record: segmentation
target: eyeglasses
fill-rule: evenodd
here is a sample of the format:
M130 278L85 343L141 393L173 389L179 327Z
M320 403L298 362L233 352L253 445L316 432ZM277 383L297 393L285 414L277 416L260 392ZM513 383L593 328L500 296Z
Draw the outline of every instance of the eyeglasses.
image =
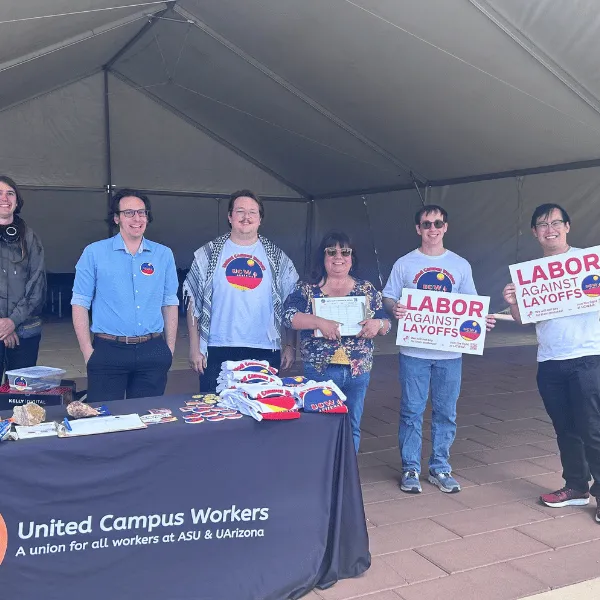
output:
M436 229L440 229L444 227L445 223L443 220L438 219L433 222L429 221L423 221L420 223L420 227L424 229L430 229L434 225Z
M549 223L545 222L536 223L535 228L541 230L547 230L549 226L550 227L554 229L559 229L565 224L564 220L555 220Z
M234 215L239 218L242 218L247 216L251 218L255 218L259 217L259 211L254 210L248 211L241 209L237 209L233 211Z
M352 253L352 248L344 247L345 248L331 247L326 247L325 250L325 254L330 257L333 257L337 255L338 251L340 252L341 256L346 257L350 257Z
M145 209L140 209L136 210L132 209L124 209L126 210L121 210L116 212L122 215L123 215L127 218L133 218L135 214L142 218L147 218L149 214L149 210Z

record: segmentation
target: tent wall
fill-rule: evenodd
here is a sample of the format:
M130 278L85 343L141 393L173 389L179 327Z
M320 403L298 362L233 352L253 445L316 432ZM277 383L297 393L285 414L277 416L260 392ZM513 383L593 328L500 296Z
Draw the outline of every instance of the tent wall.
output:
M505 307L501 294L504 285L510 281L508 265L541 256L539 245L531 233L529 221L536 206L548 202L562 204L570 215L573 225L568 239L575 247L586 247L600 244L600 167L488 181L427 189L426 203L442 205L449 212L449 228L445 239L446 247L467 259L472 264L474 277L479 293L490 296L492 309L497 310ZM360 274L377 285L380 272L384 285L396 259L420 245L414 226L414 214L422 204L416 190L363 197L353 197L315 202L315 225L313 240L315 246L327 230L332 228L344 230L354 239L361 259Z
M397 192L399 193L374 195L368 197L358 196L317 201L314 205L315 217L314 232L312 238L314 251L325 234L331 230L343 231L350 236L356 248L359 259L358 275L369 279L375 286L380 287L380 272L384 284L395 259L411 249L416 243L416 235L410 225L419 201L417 192Z
M53 273L72 273L83 248L90 243L106 237L108 229L105 221L107 213L106 192L76 191L25 190L23 194L25 203L22 213L23 217L39 236L44 247L47 272Z
M229 230L227 217L228 200L187 196L150 195L154 220L148 227L148 238L169 246L173 250L178 268L188 269L192 261L194 251L202 245ZM260 232L281 247L292 259L298 270L302 275L304 262L307 209L307 202L265 201L265 216Z

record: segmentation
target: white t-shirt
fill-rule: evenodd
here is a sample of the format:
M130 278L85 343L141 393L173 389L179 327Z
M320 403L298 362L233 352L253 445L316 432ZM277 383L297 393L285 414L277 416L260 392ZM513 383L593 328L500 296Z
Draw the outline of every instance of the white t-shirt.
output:
M265 249L260 241L251 246L240 246L227 239L221 253L218 265L213 277L213 293L211 323L208 346L246 347L270 349L279 349L276 340L277 336L274 320L272 293L272 275Z
M400 299L403 288L427 290L441 292L449 292L476 295L477 291L473 280L471 266L465 259L448 250L438 256L430 256L422 253L418 248L396 260L382 295L395 301ZM459 353L400 346L400 353L408 356L435 360L460 358L463 354Z
M564 360L578 358L583 356L600 355L600 314L595 312L556 318L536 323L536 331L538 342L537 362L542 362L550 360ZM571 247L568 252L579 249Z

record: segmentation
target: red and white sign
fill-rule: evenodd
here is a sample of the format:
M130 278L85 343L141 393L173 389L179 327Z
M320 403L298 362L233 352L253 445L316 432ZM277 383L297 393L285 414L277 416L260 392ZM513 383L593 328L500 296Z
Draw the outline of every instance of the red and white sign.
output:
M542 258L509 266L512 280L516 287L516 296L522 322L529 323L600 310L600 245L591 248L569 252L554 256Z
M486 330L485 318L489 310L490 297L451 293L445 293L403 288L401 301L408 309L406 316L398 322L397 345L410 347L431 349L469 354L483 354Z

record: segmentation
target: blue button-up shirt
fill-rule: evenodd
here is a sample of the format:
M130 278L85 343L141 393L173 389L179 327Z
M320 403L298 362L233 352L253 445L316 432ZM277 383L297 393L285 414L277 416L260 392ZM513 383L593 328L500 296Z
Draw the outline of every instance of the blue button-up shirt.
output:
M165 306L175 306L179 304L177 296L178 281L173 252L167 247L144 238L136 255L129 254L122 236L118 234L112 238L92 243L85 248L76 266L76 273L71 304L92 308L92 332L134 337L163 331L164 323L161 308Z

